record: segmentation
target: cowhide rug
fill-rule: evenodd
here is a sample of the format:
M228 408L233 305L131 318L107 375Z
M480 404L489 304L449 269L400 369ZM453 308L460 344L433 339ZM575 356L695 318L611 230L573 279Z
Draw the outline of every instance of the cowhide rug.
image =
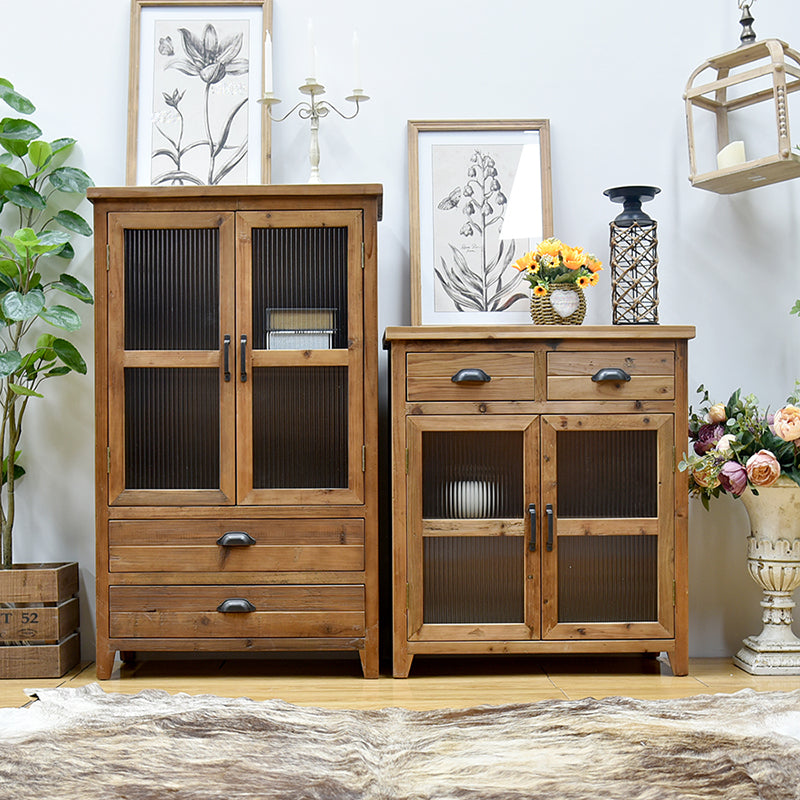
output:
M4 800L96 800L109 797L136 800L263 800L448 800L453 799L646 800L723 798L727 800L794 800L800 796L800 691L703 696L671 701L643 701L620 697L424 712L393 708L375 711L344 711L294 706L278 700L262 702L145 690L136 695L107 694L96 684L84 688L36 690L39 701L25 708L0 710L0 797Z

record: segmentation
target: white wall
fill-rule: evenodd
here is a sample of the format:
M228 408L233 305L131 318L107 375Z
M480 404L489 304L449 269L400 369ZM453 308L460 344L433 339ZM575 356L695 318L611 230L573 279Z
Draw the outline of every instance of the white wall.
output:
M663 192L646 208L659 223L660 322L697 325L697 338L690 344L690 387L705 383L722 400L738 385L774 405L785 399L800 371L797 347L800 322L787 311L800 292L800 182L788 182L725 197L690 188L682 95L691 71L708 57L736 48L740 29L736 0L645 2L638 0L406 0L402 3L371 0L274 0L275 87L287 111L307 70L307 19L314 17L320 76L335 101L351 89L351 35L358 28L365 89L373 97L356 121L322 120L322 178L329 182L381 182L385 188L384 217L379 229L380 327L409 323L407 119L547 118L551 121L555 232L608 259L608 222L619 211L601 193L607 187L629 183L656 184ZM78 159L99 186L124 184L128 65L129 0L29 0L3 4L4 41L0 56L0 72L38 105L36 119L48 137L71 135L79 140ZM21 486L15 561L77 559L81 564L84 656L92 656L94 600L92 376L63 379L31 413L26 432L28 475ZM716 657L734 652L742 636L759 630L758 592L744 571L746 516L739 504L725 497L706 514L699 505L692 507L690 535L691 654ZM295 119L273 126L273 182L304 182L307 175L308 124ZM753 5L759 38L778 37L800 48L800 18L796 0L772 0ZM591 294L587 323L610 323L609 270ZM73 271L91 284L91 248L81 246ZM79 338L87 357L93 348L90 323ZM800 140L800 114L794 134Z

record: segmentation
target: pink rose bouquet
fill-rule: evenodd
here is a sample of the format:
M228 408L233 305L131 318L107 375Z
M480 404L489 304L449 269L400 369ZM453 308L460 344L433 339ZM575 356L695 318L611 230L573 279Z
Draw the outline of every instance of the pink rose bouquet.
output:
M701 385L698 390L703 396L698 411L690 409L689 432L692 447L689 456L685 454L679 465L680 471L689 471L689 492L700 498L707 509L710 498L726 493L738 498L748 488L754 492L773 485L781 475L791 478L800 486L800 380L785 405L773 414L760 409L755 395L741 396L740 390L735 391L726 403L711 403L708 391Z

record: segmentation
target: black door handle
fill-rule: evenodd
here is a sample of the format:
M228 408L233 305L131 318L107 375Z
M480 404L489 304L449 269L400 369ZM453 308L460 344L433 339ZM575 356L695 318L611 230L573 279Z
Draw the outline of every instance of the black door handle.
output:
M554 541L554 512L551 504L546 504L547 532L546 550L550 553L553 549Z
M620 368L602 368L593 375L591 379L593 382L616 381L623 381L627 382L631 380L631 376L624 370Z
M221 613L249 613L256 610L255 606L249 601L243 598L228 598L219 605L216 610Z
M231 379L230 364L230 350L231 338L229 334L224 335L223 351L224 355L224 380L229 383Z
M486 383L491 381L491 376L487 374L484 370L477 368L466 368L460 370L452 376L451 381L455 383L471 383L473 382Z
M530 532L529 549L532 553L536 551L536 509L535 504L531 504L528 506L528 510L530 517Z
M256 540L247 533L243 531L227 531L216 542L217 545L227 547L233 547L250 546L255 544Z
M247 380L246 355L247 335L241 335L240 340L240 378L241 382L246 382Z

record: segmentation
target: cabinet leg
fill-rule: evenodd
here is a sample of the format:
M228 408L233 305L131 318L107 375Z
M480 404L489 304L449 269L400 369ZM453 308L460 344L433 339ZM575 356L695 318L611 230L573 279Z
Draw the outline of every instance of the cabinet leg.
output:
M377 679L379 676L379 660L378 647L367 641L366 646L358 651L361 662L363 677L367 679Z
M404 647L402 651L396 650L394 654L393 663L393 678L407 678L409 675L411 666L413 659L413 655L408 654Z
M675 650L668 653L668 657L672 671L675 676L686 676L689 672L688 644L683 642L676 642Z
M102 648L98 645L96 656L96 673L98 680L106 680L110 678L113 668L116 651Z

